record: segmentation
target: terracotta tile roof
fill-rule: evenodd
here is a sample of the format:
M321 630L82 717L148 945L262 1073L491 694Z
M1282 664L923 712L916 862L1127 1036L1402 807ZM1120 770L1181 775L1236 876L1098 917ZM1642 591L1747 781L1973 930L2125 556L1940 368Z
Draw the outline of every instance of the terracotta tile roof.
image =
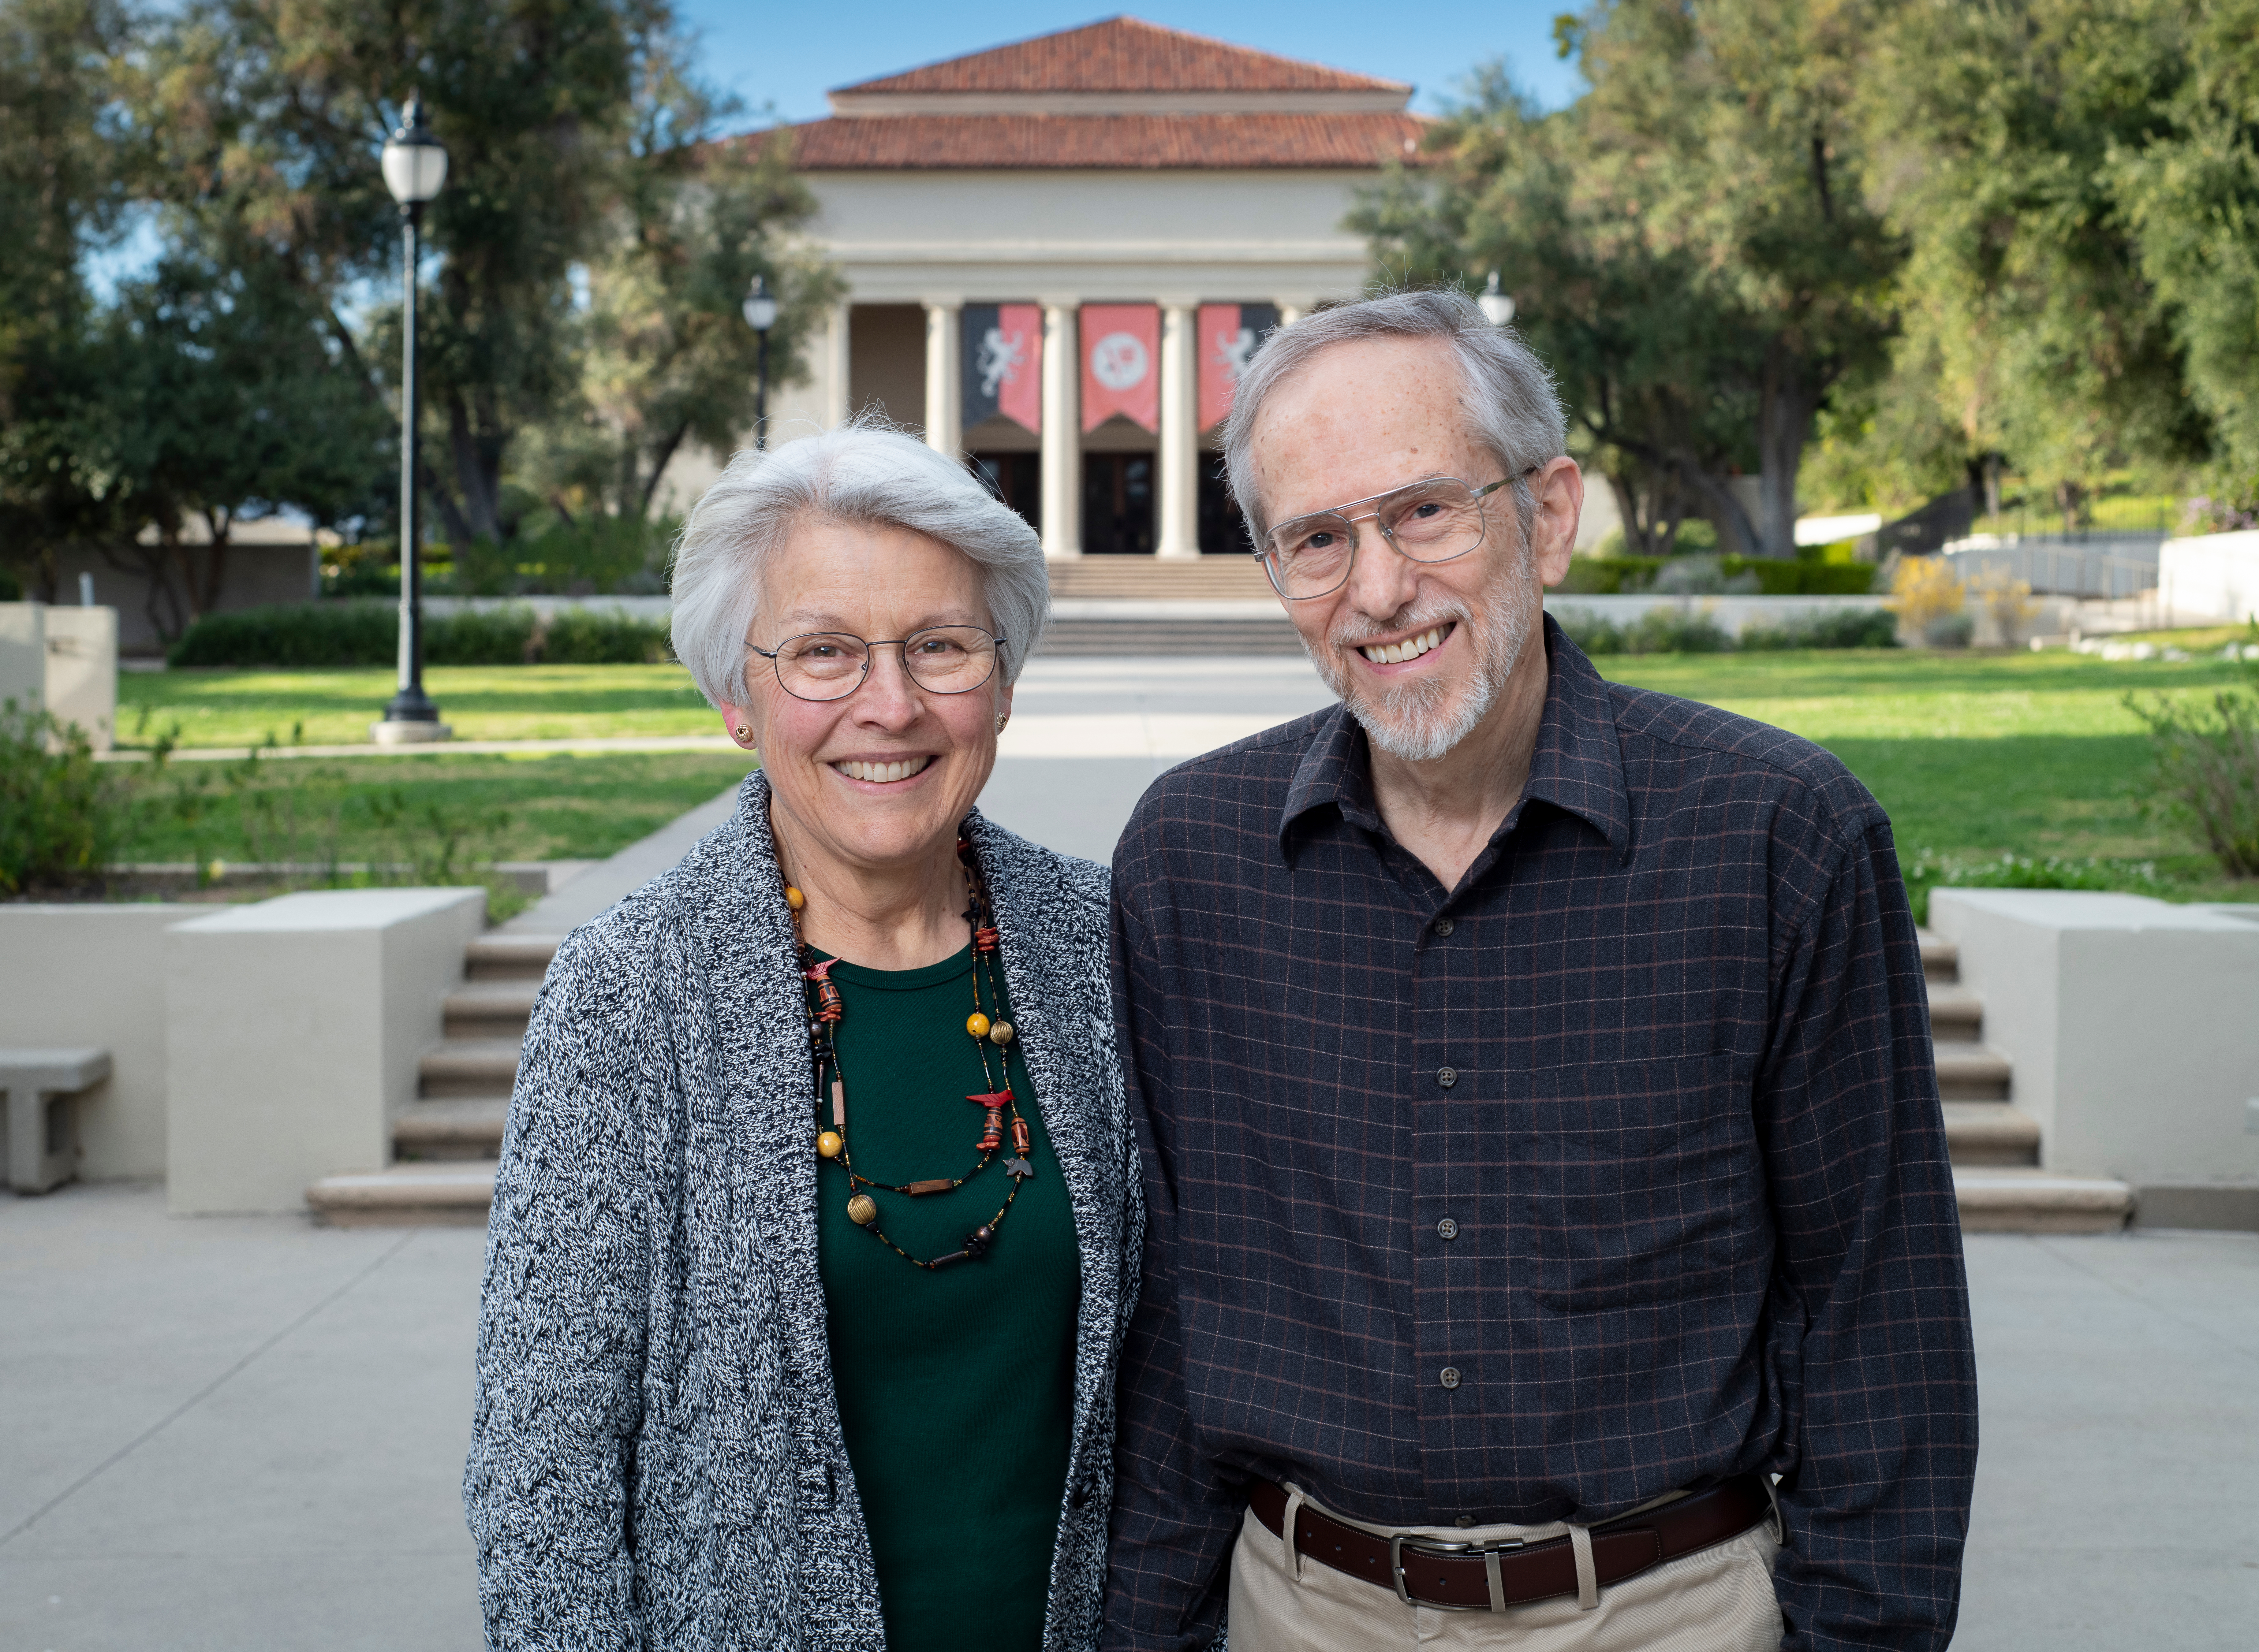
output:
M1414 160L1427 124L1422 117L1404 113L1355 113L1340 115L1015 116L921 116L875 118L837 117L791 127L795 167L802 171L859 170L1087 169L1216 170L1250 168L1376 167L1388 159Z
M1126 17L1115 18L838 89L843 94L930 93L1188 91L1400 91L1408 95L1409 86L1275 55L1163 27Z

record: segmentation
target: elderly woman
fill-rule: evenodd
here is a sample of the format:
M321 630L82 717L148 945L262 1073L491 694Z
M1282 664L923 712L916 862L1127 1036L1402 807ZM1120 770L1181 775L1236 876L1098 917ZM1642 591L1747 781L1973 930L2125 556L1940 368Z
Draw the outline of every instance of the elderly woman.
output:
M1112 1474L1113 1371L1135 1287L1143 1214L1112 1032L1107 969L1107 872L1016 838L973 811L1010 710L1014 678L1048 620L1047 578L1034 533L958 465L901 433L864 426L738 456L691 514L674 571L673 644L734 738L761 756L730 819L667 872L566 939L548 974L527 1035L494 1195L466 1492L490 1647L971 1649L1013 1652L1096 1646Z

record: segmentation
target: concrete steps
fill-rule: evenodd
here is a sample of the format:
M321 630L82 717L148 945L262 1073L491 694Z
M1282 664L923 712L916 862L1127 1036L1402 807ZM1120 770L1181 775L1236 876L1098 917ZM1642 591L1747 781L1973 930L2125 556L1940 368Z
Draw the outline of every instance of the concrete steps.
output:
M394 1165L383 1171L326 1177L308 1190L308 1204L320 1221L337 1226L484 1225L524 1032L544 974L561 937L499 935L478 936L466 950L463 982L445 1000L443 1040L419 1061L419 1097L393 1122Z
M1275 618L1159 617L1055 617L1037 652L1044 657L1141 655L1289 656L1303 652L1298 633L1281 612Z
M1947 1139L1963 1228L1969 1232L2080 1233L2113 1231L2124 1226L2133 1213L2133 1191L2121 1181L2053 1174L2041 1170L2042 1130L2036 1120L2012 1104L2013 1071L2009 1059L1982 1044L1983 1001L1959 980L1957 947L1925 929L1920 935Z

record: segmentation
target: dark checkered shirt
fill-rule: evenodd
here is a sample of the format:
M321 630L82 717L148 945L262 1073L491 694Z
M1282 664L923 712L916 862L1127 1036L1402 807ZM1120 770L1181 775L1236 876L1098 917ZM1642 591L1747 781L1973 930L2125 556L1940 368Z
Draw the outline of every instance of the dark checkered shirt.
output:
M1105 1647L1201 1648L1215 1638L1248 1474L1291 1480L1336 1511L1379 1525L1602 1520L1666 1491L1749 1470L1777 1471L1789 1540L1776 1570L1789 1648L1943 1648L1954 1622L1976 1448L1976 1394L1960 1238L1916 938L1883 810L1830 754L1794 736L1706 706L1606 682L1549 619L1550 688L1525 794L1452 892L1393 841L1377 813L1364 734L1338 708L1292 723L1172 771L1142 801L1115 859L1115 993L1131 1098L1144 1127L1151 1217L1141 1306L1121 1368L1120 1473Z

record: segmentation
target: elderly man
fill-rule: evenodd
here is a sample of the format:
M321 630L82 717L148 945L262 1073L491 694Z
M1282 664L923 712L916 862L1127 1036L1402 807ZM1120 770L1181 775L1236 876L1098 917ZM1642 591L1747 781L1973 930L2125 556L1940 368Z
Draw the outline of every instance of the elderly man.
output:
M1231 482L1265 568L1339 705L1175 769L1148 792L1118 848L1113 897L1117 1014L1131 1102L1146 1133L1151 1228L1121 1381L1121 1463L1104 1645L1132 1648L1275 1649L1943 1648L1953 1627L1975 1449L1973 1370L1959 1237L1913 926L1884 812L1832 756L1798 737L1705 706L1607 683L1543 611L1541 587L1567 572L1582 496L1550 377L1526 348L1456 294L1420 292L1321 311L1272 338L1240 385L1225 442Z

